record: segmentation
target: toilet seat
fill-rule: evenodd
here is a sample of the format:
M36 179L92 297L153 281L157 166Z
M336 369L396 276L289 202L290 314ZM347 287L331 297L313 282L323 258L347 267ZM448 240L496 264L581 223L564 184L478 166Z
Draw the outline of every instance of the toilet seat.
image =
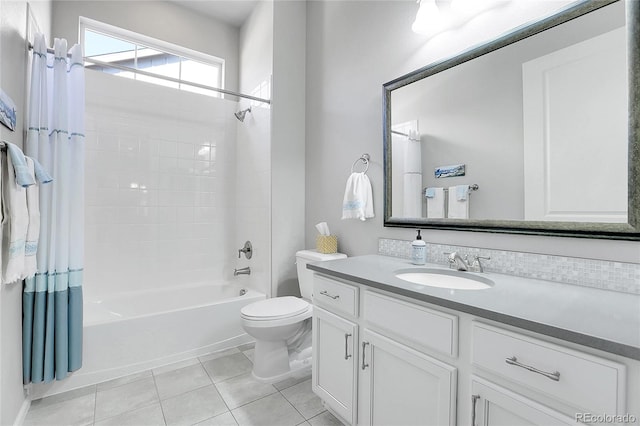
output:
M241 313L244 318L256 320L270 320L287 318L302 313L308 309L309 303L300 298L289 296L277 297L256 302L247 305L241 309Z
M243 321L249 322L258 327L266 327L280 325L290 324L301 321L311 316L313 310L312 305L303 299L291 296L277 297L256 302L247 305L241 309L241 316Z

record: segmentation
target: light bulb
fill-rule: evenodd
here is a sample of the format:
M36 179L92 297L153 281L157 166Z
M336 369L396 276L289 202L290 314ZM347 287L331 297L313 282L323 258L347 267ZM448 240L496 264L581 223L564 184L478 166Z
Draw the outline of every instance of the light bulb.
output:
M502 3L505 3L505 0L452 0L451 6L454 12L454 13L468 17L471 17L491 8L495 7Z
M420 34L433 34L437 32L442 28L443 24L440 11L435 0L421 0L418 12L417 13L416 18L412 26L413 31Z

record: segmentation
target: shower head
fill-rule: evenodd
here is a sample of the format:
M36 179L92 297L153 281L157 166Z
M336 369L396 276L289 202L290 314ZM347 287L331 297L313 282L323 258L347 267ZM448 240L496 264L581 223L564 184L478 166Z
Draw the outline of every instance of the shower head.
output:
M234 113L235 117L241 122L244 122L245 117L247 112L251 112L251 107L248 108Z

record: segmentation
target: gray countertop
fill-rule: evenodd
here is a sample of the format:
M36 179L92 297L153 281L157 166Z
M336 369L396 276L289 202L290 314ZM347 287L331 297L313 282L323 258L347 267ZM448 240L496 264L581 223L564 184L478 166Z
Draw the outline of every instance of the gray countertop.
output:
M640 295L629 294L487 272L480 274L468 273L491 279L495 284L492 288L481 290L453 290L413 284L395 277L394 271L409 268L432 268L447 269L441 265L429 264L421 266L412 265L409 260L377 255L366 255L331 261L308 264L308 269L327 275L352 281L361 284L510 325L633 359L640 360Z

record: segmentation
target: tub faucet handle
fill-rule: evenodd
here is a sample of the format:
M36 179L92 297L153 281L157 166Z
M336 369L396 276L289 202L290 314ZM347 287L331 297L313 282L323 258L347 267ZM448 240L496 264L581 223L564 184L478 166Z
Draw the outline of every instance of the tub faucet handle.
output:
M246 241L244 245L241 249L238 250L238 258L241 258L241 254L244 253L247 259L251 259L253 251L251 242L250 241Z

